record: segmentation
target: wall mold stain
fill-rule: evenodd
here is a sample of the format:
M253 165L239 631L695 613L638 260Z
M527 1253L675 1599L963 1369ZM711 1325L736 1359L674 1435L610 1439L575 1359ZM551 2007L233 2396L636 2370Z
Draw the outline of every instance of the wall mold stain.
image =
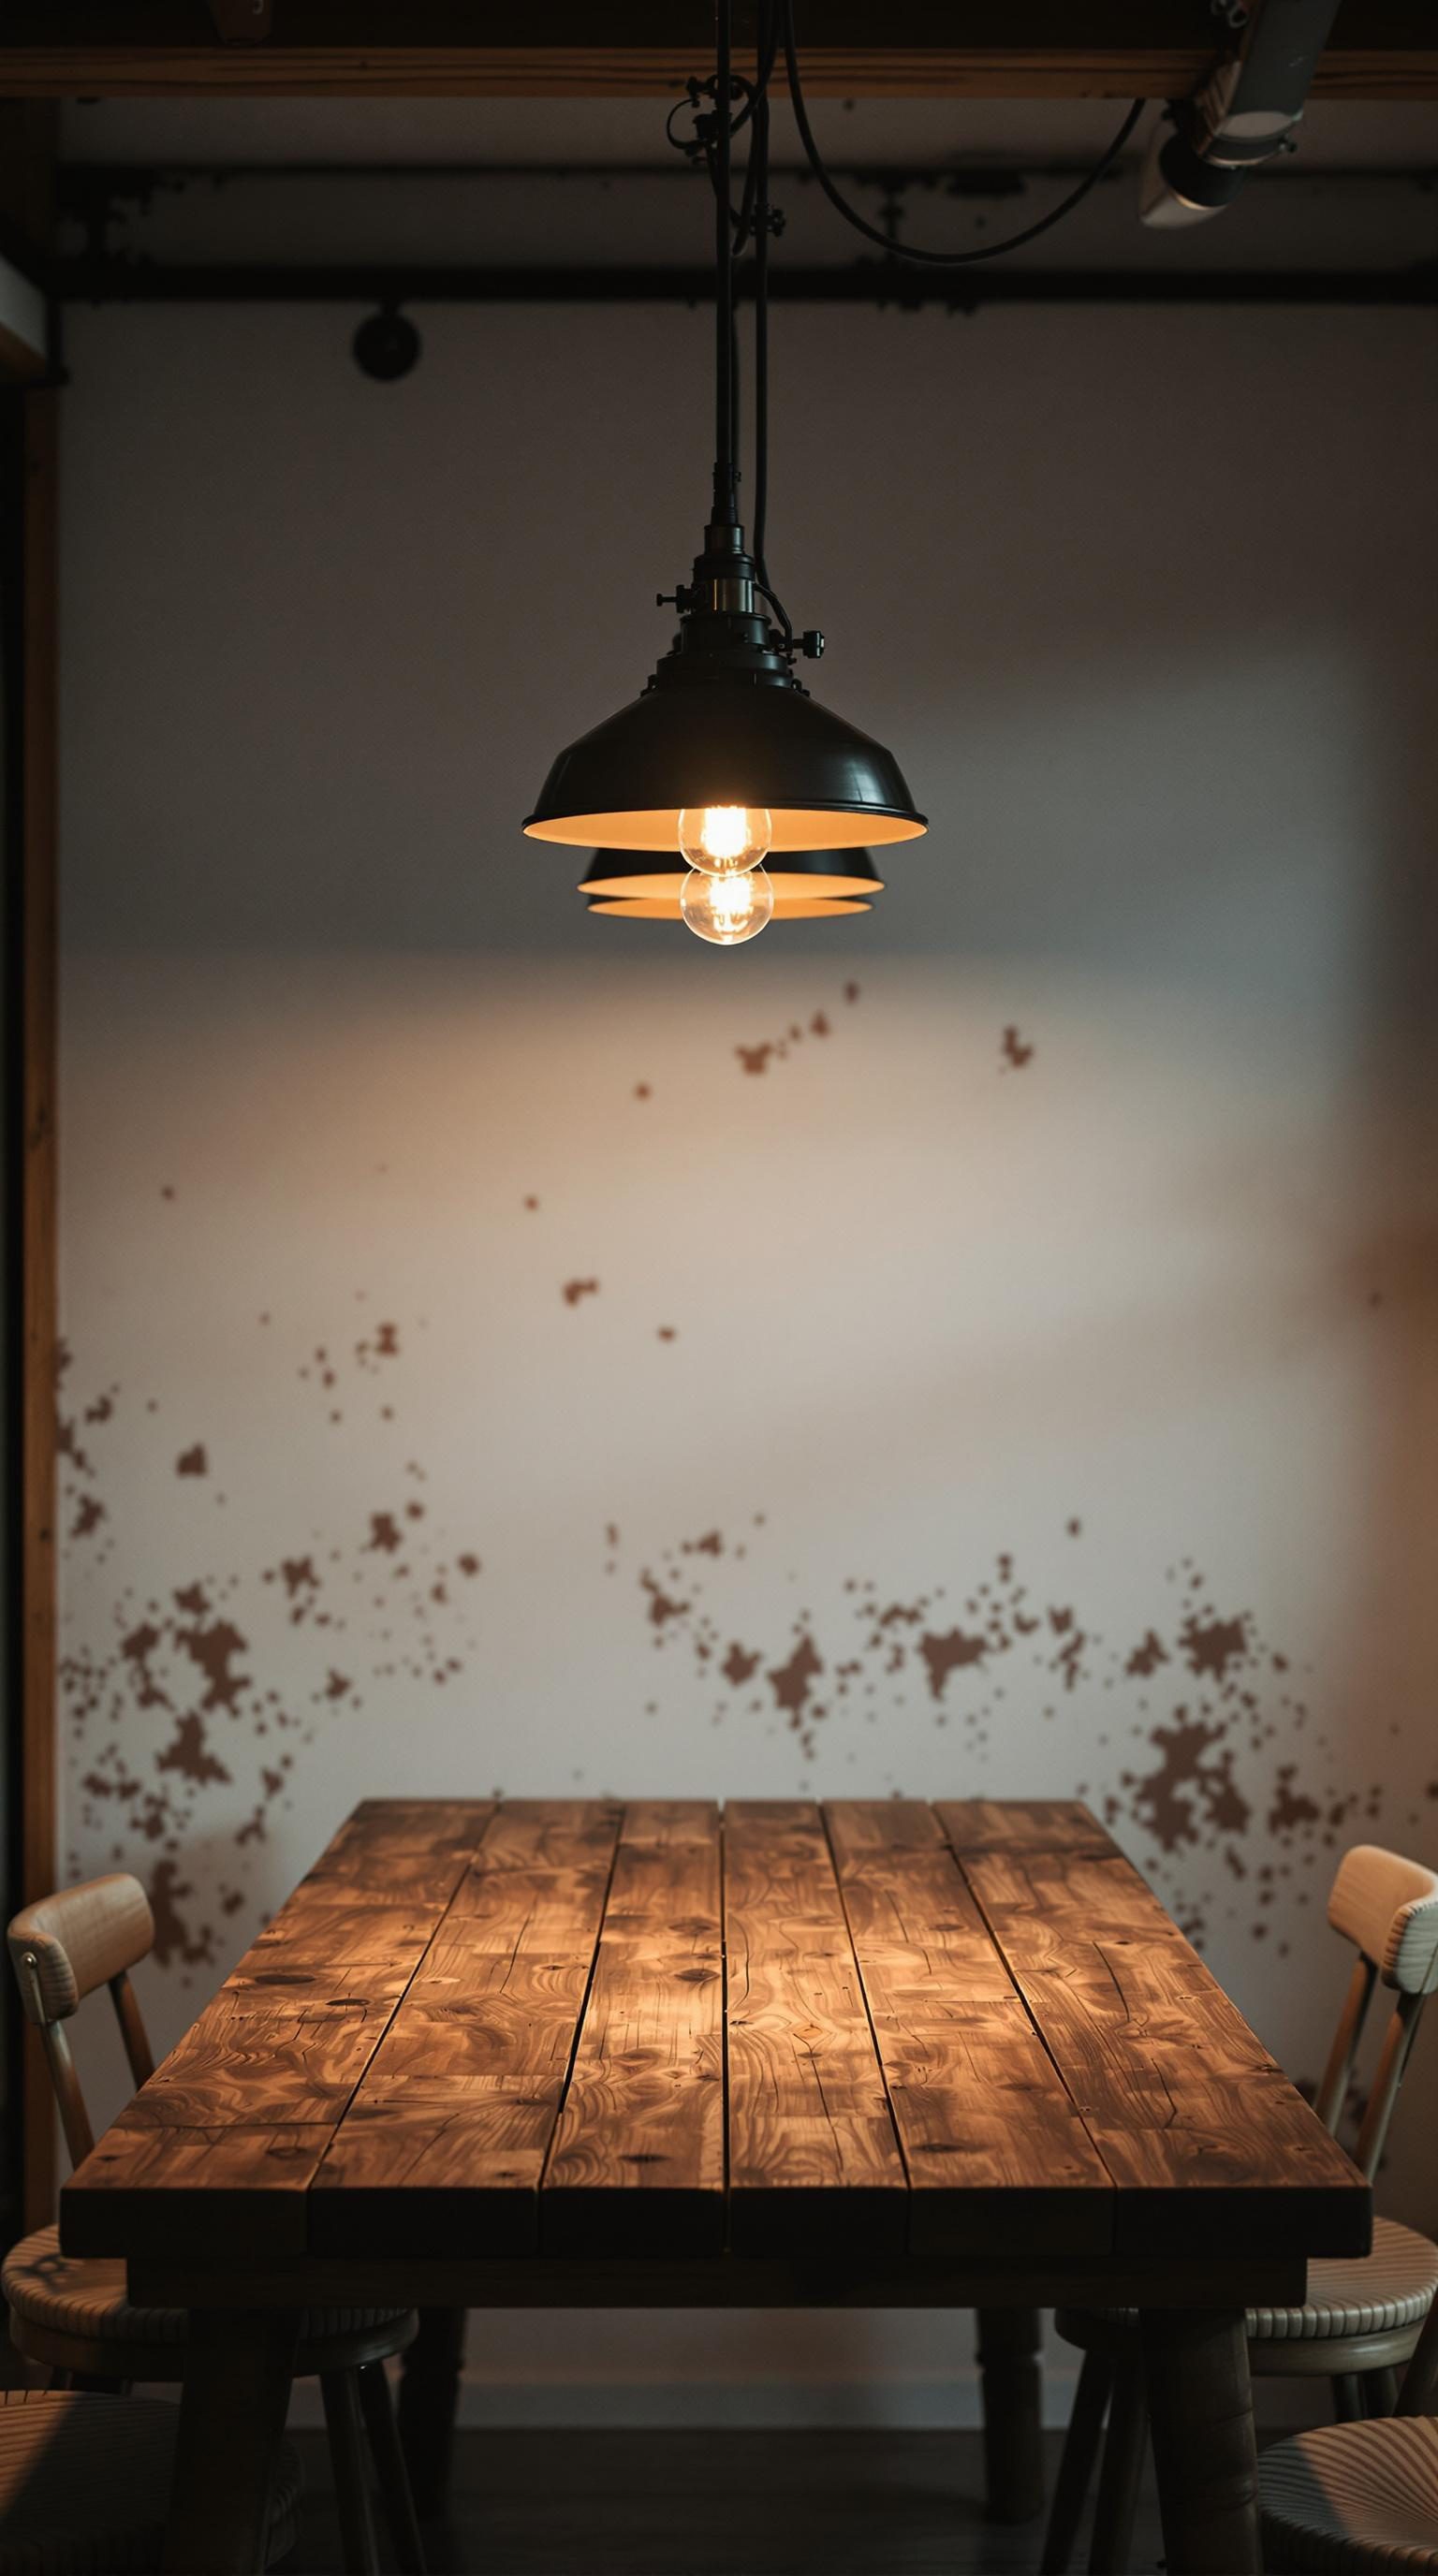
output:
M1220 1609L1190 1561L1164 1573L1168 1598L1157 1602L1136 1643L1111 1648L1077 1601L1035 1602L1011 1548L996 1552L985 1571L894 1598L857 1574L826 1585L830 1607L799 1614L783 1647L734 1629L743 1604L737 1549L717 1530L677 1540L636 1573L654 1648L686 1657L711 1698L710 1723L782 1728L794 1738L802 1770L793 1793L811 1794L806 1768L827 1738L829 1761L839 1753L836 1734L928 1708L934 1726L960 1730L963 1780L978 1795L999 1746L1034 1745L1034 1730L1067 1703L1084 1750L1068 1755L1074 1776L1064 1777L1066 1735L1044 1736L1044 1790L1089 1797L1157 1879L1200 1944L1219 1920L1235 1922L1255 1940L1269 1937L1278 1904L1310 1901L1299 1881L1324 1869L1344 1825L1381 1812L1383 1784L1338 1781L1329 1749L1315 1735L1304 1763L1276 1756L1310 1725L1307 1704L1288 1687L1291 1659L1264 1640L1254 1611ZM1190 1692L1158 1716L1146 1695L1169 1670L1185 1674ZM1276 1838L1282 1857L1271 1863L1253 1859L1255 1836ZM1216 1865L1232 1891L1221 1903L1212 1884ZM1018 1794L1010 1772L1001 1793Z
M91 1439L76 1437L74 1411L63 1412L63 1489L74 1550L66 1576L83 1587L84 1642L66 1644L59 1660L60 1712L68 1751L68 1874L79 1877L115 1865L134 1867L147 1882L157 1923L155 1960L187 1983L203 1967L234 1950L233 1918L263 1919L262 1857L273 1812L289 1803L296 1774L330 1725L343 1722L383 1680L444 1687L472 1663L478 1639L457 1597L483 1569L474 1548L453 1549L414 1494L393 1508L376 1510L333 1535L298 1531L265 1562L241 1553L227 1563L191 1561L155 1592L107 1574L108 1558L139 1510L146 1529L149 1515L134 1458L147 1452L154 1494L167 1474L204 1475L210 1454L203 1439L169 1459L155 1453L144 1405L128 1418L122 1388L109 1386L81 1410ZM350 1363L358 1374L401 1366L401 1326L391 1319L356 1342ZM117 1493L105 1496L106 1438L116 1429L127 1444L123 1511ZM227 1871L189 1857L200 1846L235 1856ZM305 1365L336 1375L324 1348ZM353 1598L384 1576L379 1602ZM192 1515L181 1543L197 1548ZM422 1482L425 1467L413 1459L407 1471ZM73 1364L65 1349L59 1379Z

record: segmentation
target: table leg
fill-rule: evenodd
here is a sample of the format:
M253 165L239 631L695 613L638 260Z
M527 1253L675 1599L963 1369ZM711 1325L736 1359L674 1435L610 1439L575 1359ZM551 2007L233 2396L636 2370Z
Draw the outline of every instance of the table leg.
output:
M978 2351L982 2383L987 2514L993 2520L1005 2523L1025 2522L1041 2514L1044 2498L1041 2422L1040 2323L1036 2308L980 2309Z
M399 2431L416 2511L423 2517L441 2513L446 2505L451 2468L456 2405L464 2354L466 2312L461 2309L425 2309L420 2312L419 2333L402 2357L398 2410Z
M1262 2565L1258 2513L1257 2460L1243 2311L1143 2311L1141 2332L1168 2576L1260 2576Z
M191 2316L163 2565L169 2576L252 2576L265 2568L273 2476L288 2403L299 2318L294 2312L243 2312L200 2309Z

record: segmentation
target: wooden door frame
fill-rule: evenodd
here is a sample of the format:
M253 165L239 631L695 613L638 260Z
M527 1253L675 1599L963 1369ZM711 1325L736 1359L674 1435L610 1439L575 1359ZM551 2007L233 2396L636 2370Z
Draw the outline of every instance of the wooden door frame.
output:
M53 1888L56 1874L56 1383L58 1346L56 1087L57 1069L57 737L58 409L47 286L53 221L54 111L0 103L0 256L12 326L0 328L0 401L4 406L4 556L6 640L6 745L7 997L11 1024L6 1089L8 1205L6 1216L13 1322L7 1352L7 1417L15 1424L7 1460L11 1532L7 1573L10 1820L6 1878L13 1901L27 1902ZM33 2227L52 2216L57 2186L53 2099L38 2034L27 2027L10 2061L21 2088L21 2199L24 2224ZM22 318L31 307L42 317L36 328Z

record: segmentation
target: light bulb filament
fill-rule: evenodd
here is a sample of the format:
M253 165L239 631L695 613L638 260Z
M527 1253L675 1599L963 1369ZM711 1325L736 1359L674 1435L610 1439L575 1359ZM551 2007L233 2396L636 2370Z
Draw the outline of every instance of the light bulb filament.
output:
M747 872L762 863L772 842L772 819L768 810L726 804L681 810L678 817L678 843L689 866L718 876Z
M732 862L743 854L747 840L745 809L732 806L704 808L699 834L700 844L706 856L714 860Z

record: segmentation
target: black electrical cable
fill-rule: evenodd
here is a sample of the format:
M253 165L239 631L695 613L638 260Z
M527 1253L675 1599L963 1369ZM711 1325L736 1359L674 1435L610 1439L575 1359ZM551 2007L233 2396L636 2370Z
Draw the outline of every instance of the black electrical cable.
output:
M768 101L761 87L755 106L750 164L754 179L753 221L754 225L754 448L753 554L761 583L767 589L769 579L765 554L768 489L768 260L770 221L768 166Z
M798 133L813 174L828 200L845 221L891 256L915 264L949 267L965 265L993 257L1027 244L1059 222L1078 205L1113 165L1141 117L1147 101L1135 99L1107 150L1080 182L1056 207L1031 225L999 241L963 251L942 252L904 245L871 223L846 201L830 176L812 132L800 82L792 0L779 0L783 23L783 43L789 87Z
M735 430L734 302L733 291L733 221L731 205L731 65L732 59L731 0L716 0L716 70L715 93L716 127L716 433L713 512L715 524L737 524L737 443Z
M787 647L792 645L792 624L770 583L766 557L768 486L768 260L771 231L778 228L769 197L770 84L781 44L797 129L810 167L824 194L844 220L893 259L926 266L955 267L1000 255L1038 238L1074 209L1112 166L1132 133L1147 102L1135 100L1102 157L1058 205L1034 223L1000 241L954 253L906 246L872 224L844 199L822 159L810 124L798 66L793 0L759 0L756 78L752 84L734 74L732 60L732 0L716 0L716 76L710 84L689 83L688 103L696 113L696 137L688 144L676 143L672 109L665 125L668 139L694 158L702 152L715 200L716 284L716 443L713 516L716 524L737 525L740 436L740 377L733 263L753 241L755 298L753 555L759 592L779 620ZM747 124L753 128L742 194L737 211L732 198L732 139ZM714 116L698 119L698 100L706 95L714 100Z
M754 230L757 189L761 174L767 179L767 137L768 91L778 50L780 24L777 8L761 5L759 15L756 78L741 116L734 121L735 133L746 120L753 119L755 138L746 169L745 186L736 223L734 248L736 255L743 250ZM760 127L763 123L762 158Z

